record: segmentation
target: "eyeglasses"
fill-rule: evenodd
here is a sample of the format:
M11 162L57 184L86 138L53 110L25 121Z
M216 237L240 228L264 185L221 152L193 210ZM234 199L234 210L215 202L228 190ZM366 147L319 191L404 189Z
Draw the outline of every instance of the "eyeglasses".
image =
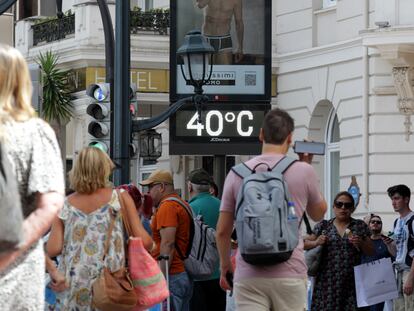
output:
M351 209L353 208L353 204L350 202L344 202L338 201L334 201L334 203L335 207L343 209Z
M372 224L378 224L378 225L382 224L382 221L378 220L373 220L369 222Z
M149 191L154 188L154 187L158 185L162 185L164 183L153 183L149 185L148 186L148 191Z

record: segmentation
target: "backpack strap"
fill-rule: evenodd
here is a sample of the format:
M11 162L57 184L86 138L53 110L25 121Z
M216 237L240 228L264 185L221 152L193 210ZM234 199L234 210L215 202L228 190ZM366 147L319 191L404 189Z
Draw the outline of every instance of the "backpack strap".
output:
M190 236L187 247L187 251L184 255L174 242L174 244L175 248L181 260L186 260L184 259L188 258L189 253L191 250L192 242L193 244L194 232L195 228L194 227L193 214L191 208L185 204L182 200L175 197L169 197L164 200L161 202L172 201L173 201L177 203L182 206L187 213L190 218Z
M169 201L173 201L179 203L186 211L191 217L192 219L193 217L193 213L190 207L187 206L187 204L185 204L182 200L175 197L169 197L164 200L161 202Z
M399 218L395 219L393 226L394 231L395 230L397 223L398 219Z
M252 174L252 170L244 163L239 163L241 164L236 165L231 168L232 171L242 179Z
M306 229L307 234L310 235L314 232L313 231L312 229L308 218L306 212L304 212L303 215L302 219L305 223Z
M297 161L296 159L286 156L284 156L281 160L280 159L272 169L273 172L278 172L276 173L284 174L285 172L293 163Z
M414 240L413 227L414 215L409 219L408 219L405 225L408 227L408 231L407 246L407 254L406 259L405 261L408 266L411 267L413 260L410 256L409 254L414 248Z

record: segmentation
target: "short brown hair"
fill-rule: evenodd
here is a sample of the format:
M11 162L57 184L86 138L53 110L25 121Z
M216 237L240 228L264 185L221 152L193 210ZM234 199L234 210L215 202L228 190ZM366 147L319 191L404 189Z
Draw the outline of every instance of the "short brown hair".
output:
M98 148L94 147L83 148L77 157L73 168L69 173L70 187L79 193L86 194L90 194L94 192L98 189L110 186L109 176L110 176L115 166L107 154Z
M264 119L262 127L263 133L264 142L268 144L272 144L279 145L285 141L289 134L293 132L294 128L294 121L292 117L285 111L281 109L277 108L269 111L266 115Z

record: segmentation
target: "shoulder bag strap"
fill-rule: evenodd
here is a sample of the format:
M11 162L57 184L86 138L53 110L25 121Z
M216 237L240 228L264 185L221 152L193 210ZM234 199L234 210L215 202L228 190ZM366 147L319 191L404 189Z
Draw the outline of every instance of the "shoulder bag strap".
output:
M115 221L116 217L113 215L113 211L110 209L109 208L111 220L110 227L109 225L107 236L105 242L104 249L104 253L102 259L102 261L104 261L106 256L109 249L109 245L113 229L115 225Z
M118 200L120 204L121 208L121 217L126 233L128 235L128 239L130 237L133 237L132 227L130 223L128 218L128 214L126 209L124 199L122 196L122 194L118 188L116 191L117 192Z

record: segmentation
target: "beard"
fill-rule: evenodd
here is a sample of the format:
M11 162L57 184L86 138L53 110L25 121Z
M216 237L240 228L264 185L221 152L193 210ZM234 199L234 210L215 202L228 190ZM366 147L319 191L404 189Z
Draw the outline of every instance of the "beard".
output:
M379 235L380 234L382 230L380 229L371 229L372 234Z

